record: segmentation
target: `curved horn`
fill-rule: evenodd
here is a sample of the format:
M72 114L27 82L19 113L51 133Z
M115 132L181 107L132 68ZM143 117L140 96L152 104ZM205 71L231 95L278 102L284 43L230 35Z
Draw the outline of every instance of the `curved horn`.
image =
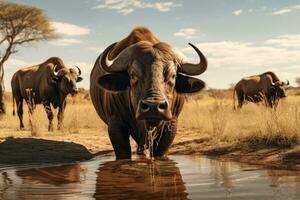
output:
M57 76L58 74L57 70L56 72L57 66L58 65L54 65L53 69L52 67L52 72L54 76Z
M197 64L187 63L183 63L181 67L181 69L179 69L179 71L185 74L192 75L198 75L206 71L207 67L207 61L205 57L202 53L197 47L190 43L189 44L197 53L200 59L200 62Z
M78 76L82 75L81 74L81 71L79 67L75 65L75 66L78 70Z
M290 84L288 80L287 81L286 86L290 86L288 85Z
M128 47L121 51L117 57L113 60L109 60L108 56L110 51L117 43L114 43L105 49L100 58L100 66L101 66L103 70L110 73L124 71L127 69L128 63L130 59L132 50L132 46Z
M271 85L273 86L277 85L273 82L271 82Z

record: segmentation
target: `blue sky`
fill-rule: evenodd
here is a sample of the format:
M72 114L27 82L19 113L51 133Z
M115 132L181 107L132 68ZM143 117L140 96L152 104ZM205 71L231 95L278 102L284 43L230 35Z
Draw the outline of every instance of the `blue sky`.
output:
M143 25L148 27L162 40L176 47L183 52L185 56L193 61L197 61L197 57L194 51L188 46L188 41L196 44L207 57L209 65L207 71L199 77L207 83L208 88L228 88L230 83L235 83L242 77L261 73L271 69L282 79L288 79L294 84L294 78L300 76L300 2L295 0L169 0L165 1L161 0L60 0L43 1L39 0L9 0L13 2L31 5L44 9L60 37L61 38L51 41L34 43L19 48L19 52L11 57L5 65L6 72L5 83L7 90L10 90L10 80L13 73L19 68L40 63L52 56L61 57L68 66L78 65L82 68L84 81L80 83L79 87L89 88L89 75L97 57L106 46L123 38L136 26Z

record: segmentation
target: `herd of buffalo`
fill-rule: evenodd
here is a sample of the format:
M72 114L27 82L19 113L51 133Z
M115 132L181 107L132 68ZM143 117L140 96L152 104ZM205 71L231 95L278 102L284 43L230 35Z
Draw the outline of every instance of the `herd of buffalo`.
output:
M90 94L92 102L100 118L107 124L109 136L117 159L131 158L130 135L138 145L137 154L143 155L145 148L150 148L147 139L149 131L155 131L158 135L154 138L151 156L160 156L165 155L176 134L177 124L177 119L183 107L185 99L185 94L198 92L205 87L205 83L200 79L193 77L201 74L207 70L207 60L200 50L194 44L189 44L199 56L200 62L195 64L187 61L177 50L168 44L161 41L152 34L150 30L144 27L137 27L125 38L108 46L96 60L90 76ZM20 122L20 128L24 128L23 119L23 99L29 106L29 112L33 112L35 104L43 104L49 120L49 131L53 131L53 113L51 109L51 105L55 108L59 107L58 118L58 129L61 129L67 94L75 95L78 91L76 83L82 80L81 71L78 67L74 68L67 68L59 57L52 57L38 65L18 70L13 76L11 81L13 100L17 107L17 112ZM267 72L262 74L243 78L236 85L234 89L234 100L236 94L238 102L238 108L241 108L245 101L258 102L263 100L268 107L276 107L279 99L286 96L285 88L289 83L281 82L273 72Z

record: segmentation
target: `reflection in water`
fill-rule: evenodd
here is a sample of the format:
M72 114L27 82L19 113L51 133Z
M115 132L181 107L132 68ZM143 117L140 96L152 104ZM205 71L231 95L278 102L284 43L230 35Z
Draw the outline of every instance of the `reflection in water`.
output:
M189 163L199 163L203 165L197 165L197 168L190 168L187 178L183 172L182 174L184 182L185 180L188 194L188 198L195 199L264 199L300 199L300 172L291 170L281 170L263 169L258 166L249 165L231 162L227 162L216 160L212 160L201 157L191 156L178 161L180 169L184 168L188 168Z
M282 197L282 198L286 196L286 193L290 191L295 192L295 194L294 196L298 198L296 199L300 199L300 173L299 171L279 170L267 170L267 173L264 175L262 176L267 177L270 179L269 186L275 188L272 190L276 191L277 195Z
M109 197L112 199L128 199L128 197L132 199L187 199L186 189L179 170L174 161L167 159L154 161L147 159L142 159L133 161L129 160L117 161L108 162L101 166L97 174L96 192L94 196L97 199L106 199Z
M212 167L211 172L211 176L214 177L214 182L215 186L220 185L224 188L224 193L225 191L226 196L230 196L230 193L234 186L230 171L230 163L217 161L218 160L210 160L210 164Z
M24 183L29 182L43 183L44 184L59 185L71 183L77 183L81 181L81 176L83 169L81 169L79 164L66 164L68 165L39 168L28 169L17 171L16 174L20 177L21 177Z
M2 199L20 199L31 200L42 199L41 196L47 196L46 200L47 199L66 199L62 197L65 197L68 193L72 194L77 192L80 188L80 184L84 178L84 170L80 166L80 164L66 164L68 165L57 166L53 166L45 167L22 169L18 170L13 173L2 172L3 182L3 188L1 185L2 195Z
M170 159L159 159L154 161L146 159L140 159L115 161L113 156L103 156L98 159L80 163L55 166L20 166L0 167L0 200L32 200L45 199L49 200L70 199L173 199L295 199L300 200L300 172L296 171L282 170L270 170L237 163L213 160L197 156L170 156Z

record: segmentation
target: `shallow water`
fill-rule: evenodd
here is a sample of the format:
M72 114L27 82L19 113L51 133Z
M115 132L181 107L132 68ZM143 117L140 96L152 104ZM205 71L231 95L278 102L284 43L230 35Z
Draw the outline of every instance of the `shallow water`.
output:
M30 200L45 199L49 200L68 199L265 199L300 199L300 172L295 171L263 169L259 167L246 165L232 162L224 162L197 156L169 156L169 159L151 161L147 159L135 158L131 160L114 161L114 156L101 156L94 160L75 164L55 165L0 166L0 199L6 200Z

